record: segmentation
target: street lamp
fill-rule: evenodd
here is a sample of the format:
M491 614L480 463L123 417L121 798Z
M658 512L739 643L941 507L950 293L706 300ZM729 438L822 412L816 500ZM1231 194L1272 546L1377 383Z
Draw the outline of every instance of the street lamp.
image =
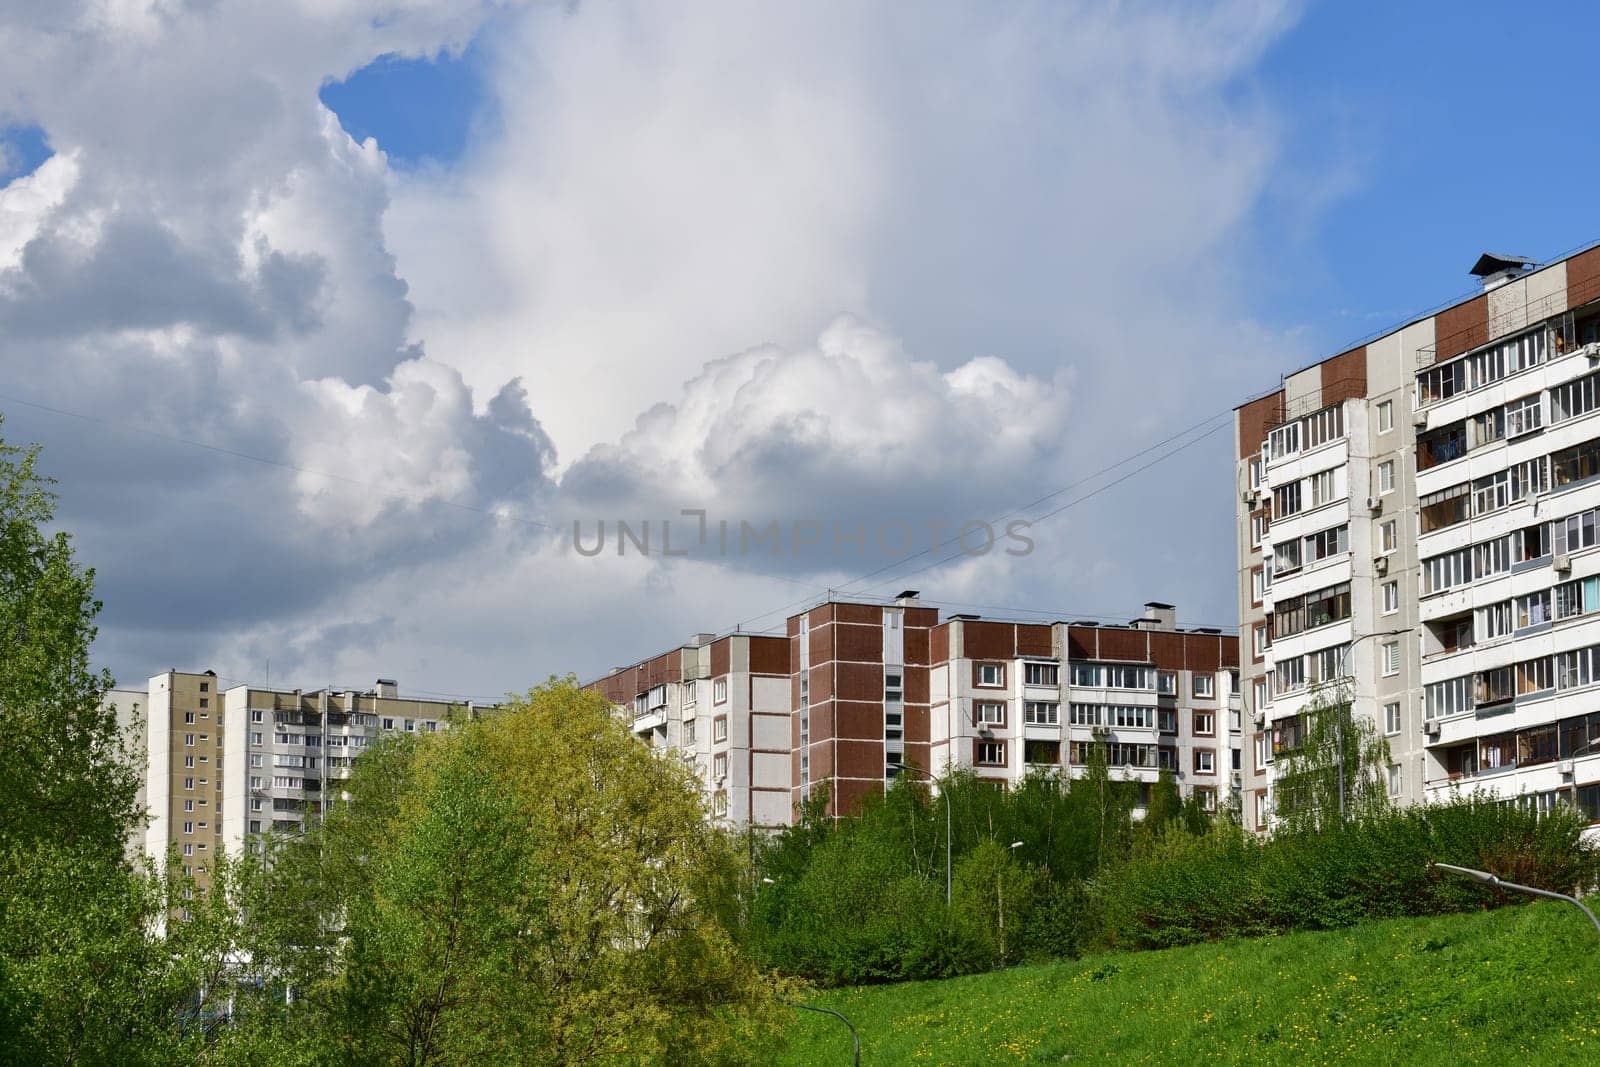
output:
M1431 861L1428 866L1460 875L1491 886L1510 890L1530 895L1567 902L1579 908L1600 932L1600 919L1577 898L1566 895L1506 881L1494 874L1486 871Z
M1346 812L1346 784L1343 739L1343 721L1354 700L1354 681L1352 656L1355 645L1362 641L1375 638L1410 634L1410 629L1397 629L1371 633L1355 637L1346 645L1341 661L1340 674L1342 680L1349 677L1351 684L1350 700L1340 700L1336 712L1336 741L1338 786L1338 807L1340 824L1344 824Z
M952 886L952 822L950 797L947 789L941 788L940 792L944 801L946 816L946 901L948 909L952 904L953 899ZM893 765L901 772L912 771L923 774L930 783L937 784L937 779L929 772L914 764L897 763Z
M794 1008L833 1016L842 1021L850 1030L853 1042L855 1067L859 1067L860 1061L860 1042L858 1033L854 1025L848 1017L833 1009L813 1006L790 1000L784 1000L783 1002Z

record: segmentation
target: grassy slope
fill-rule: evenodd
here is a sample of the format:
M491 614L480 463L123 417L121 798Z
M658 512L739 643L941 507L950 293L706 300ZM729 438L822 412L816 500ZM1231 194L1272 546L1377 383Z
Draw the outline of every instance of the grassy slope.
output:
M1128 954L1113 954L958 979L816 992L807 1002L840 1010L855 1022L863 1039L862 1063L988 1064L1110 1060L1123 1062L1404 1063L1406 1067L1469 1063L1600 1064L1600 936L1570 905L1541 903L1448 918L1386 921L1346 930ZM841 1023L829 1017L798 1011L779 1064L849 1063L849 1037Z

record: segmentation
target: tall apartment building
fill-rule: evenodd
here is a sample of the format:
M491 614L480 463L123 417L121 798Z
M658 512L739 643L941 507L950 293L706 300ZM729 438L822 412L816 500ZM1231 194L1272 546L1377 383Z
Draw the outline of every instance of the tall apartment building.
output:
M1600 421L1595 418L1600 372L1600 248L1545 265L1486 254L1473 269L1483 288L1473 296L1284 378L1280 388L1236 409L1239 600L1247 709L1246 825L1267 830L1273 817L1275 756L1300 743L1304 711L1316 684L1341 679L1360 715L1387 737L1393 762L1385 771L1390 793L1401 802L1423 802L1468 785L1542 808L1565 796L1597 815L1600 799L1600 722L1590 718L1600 662L1600 554L1592 553L1600 496Z
M883 791L907 765L935 776L960 768L997 783L1015 783L1031 772L1081 775L1098 731L1116 776L1142 783L1144 796L1165 767L1177 775L1182 791L1216 805L1238 789L1242 739L1237 683L1237 638L1214 630L1179 631L1171 606L1155 604L1129 626L999 621L961 614L944 621L909 591L887 605L833 600L788 617L785 638L738 634L716 639L700 634L688 645L612 673L590 685L628 715L641 741L692 760L707 788L714 814L730 823L774 827L791 824L804 797L821 794L832 814L851 810L868 794ZM703 721L720 709L728 725L715 727L708 743Z
M485 709L477 705L399 697L395 682L381 679L371 691L286 691L235 685L220 693L215 672L191 673L172 671L151 677L145 702L147 748L143 791L149 817L142 840L145 852L159 860L176 848L184 867L203 888L210 883L210 868L220 851L239 852L250 834L302 829L307 815L321 811L325 799L349 773L352 761L375 739L384 735L445 729L456 715L472 717ZM129 690L127 699L144 695Z
M681 753L692 762L715 816L733 823L772 826L787 823L792 801L790 642L782 637L738 634L723 637L698 633L687 645L618 670L591 686L629 714L635 735L654 749Z

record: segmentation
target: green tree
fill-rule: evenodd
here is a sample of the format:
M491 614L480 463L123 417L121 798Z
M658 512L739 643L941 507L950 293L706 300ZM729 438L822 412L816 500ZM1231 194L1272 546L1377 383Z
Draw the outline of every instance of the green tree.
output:
M600 697L554 680L482 721L456 723L449 731L385 743L362 757L323 821L301 839L284 841L264 855L238 891L238 904L250 917L244 936L261 990L247 1005L233 1041L237 1054L284 1062L330 1055L346 1063L733 1062L760 1057L753 1040L777 1019L776 986L738 952L728 931L744 871L740 843L707 824L698 787L681 764L661 759L636 742Z
M93 596L93 572L77 565L68 534L50 531L56 503L50 481L38 474L38 447L19 448L0 441L0 1062L165 1063L181 1059L205 1039L203 985L222 959L214 922L195 922L162 937L160 919L190 884L159 878L126 860L125 842L142 818L136 802L138 777L114 715L101 701L112 679L89 665L99 603Z
M1313 831L1384 812L1390 806L1385 775L1391 758L1388 744L1369 718L1353 715L1350 688L1338 682L1317 687L1298 719L1298 740L1277 756L1276 812L1285 832Z

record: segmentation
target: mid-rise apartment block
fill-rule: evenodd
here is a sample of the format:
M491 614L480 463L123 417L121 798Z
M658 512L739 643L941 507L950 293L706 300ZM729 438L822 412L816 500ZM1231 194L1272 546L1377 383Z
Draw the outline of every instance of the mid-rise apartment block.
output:
M1033 773L1082 775L1093 744L1102 744L1115 777L1140 782L1142 799L1164 769L1173 772L1182 790L1215 807L1237 795L1242 757L1237 638L1216 630L1179 630L1172 607L1156 603L1128 626L1003 621L958 614L944 620L909 591L888 604L832 600L787 618L784 637L760 635L696 636L690 643L590 683L631 719L636 735L654 748L689 759L705 784L714 815L732 824L774 827L792 824L803 798L821 796L832 814L850 811L868 794L881 793L908 768L935 777L959 769L1004 786Z
M1305 710L1320 683L1337 683L1360 715L1387 738L1392 761L1383 771L1391 794L1401 802L1422 802L1467 786L1544 808L1563 798L1600 815L1600 717L1591 717L1600 678L1600 553L1593 553L1600 502L1600 248L1545 265L1486 254L1474 268L1480 292L1283 379L1281 387L1236 409L1238 581L1247 719L1246 825L1269 830L1273 819L1276 759L1303 737Z
M216 674L170 671L150 678L148 692L117 691L118 710L143 704L146 753L143 793L148 819L142 835L144 852L159 860L176 850L184 869L203 887L209 884L211 866L222 851L237 853L252 834L301 830L308 816L318 813L348 774L353 760L379 736L446 729L456 716L474 716L484 709L473 705L399 697L394 681L380 680L371 690L277 690L239 685L220 691Z

